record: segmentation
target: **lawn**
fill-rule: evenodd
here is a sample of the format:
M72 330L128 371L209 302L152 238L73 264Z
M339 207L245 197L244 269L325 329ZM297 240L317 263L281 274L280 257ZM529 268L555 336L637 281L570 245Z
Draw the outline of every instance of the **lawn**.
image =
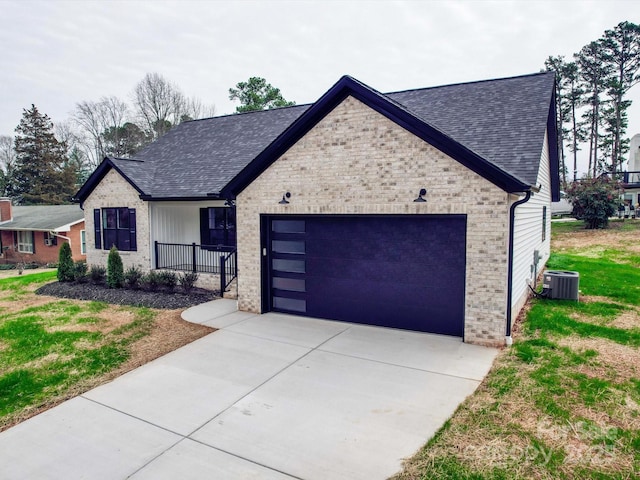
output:
M549 269L574 270L580 272L581 302L541 300L532 300L520 317L514 333L514 345L500 353L490 373L475 393L464 402L455 414L426 446L407 462L404 471L395 479L621 479L638 478L640 471L640 266L640 221L613 222L608 231L585 231L581 222L552 223L552 256L547 265Z
M180 310L157 310L137 307L115 306L103 302L68 300L36 295L33 290L46 283L56 280L56 271L40 273L33 273L0 279L0 431L64 400L74 396L210 332L210 328L189 324L180 319Z

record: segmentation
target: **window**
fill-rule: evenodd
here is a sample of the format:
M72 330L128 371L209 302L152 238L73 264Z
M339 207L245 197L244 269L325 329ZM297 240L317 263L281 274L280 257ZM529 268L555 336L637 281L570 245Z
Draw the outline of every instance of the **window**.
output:
M16 236L18 237L16 241L18 252L23 253L34 253L34 233L31 231L18 231Z
M547 207L543 205L542 216L542 241L545 241L546 239L547 216Z
M214 207L212 208L204 208L200 209L201 245L235 247L236 245L236 232L235 209L224 207Z
M86 232L85 230L81 230L80 232L81 244L81 254L86 254Z
M44 240L44 245L49 246L54 246L58 244L57 239L57 237L50 232L44 232L43 236Z
M95 245L97 249L103 248L107 250L114 246L121 251L133 251L137 250L135 209L130 209L126 207L120 207L116 208L94 209Z

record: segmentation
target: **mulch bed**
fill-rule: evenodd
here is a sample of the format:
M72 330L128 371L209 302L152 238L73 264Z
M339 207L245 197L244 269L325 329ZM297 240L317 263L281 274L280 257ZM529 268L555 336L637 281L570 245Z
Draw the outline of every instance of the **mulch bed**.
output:
M39 288L34 292L38 294L72 299L100 301L112 304L140 306L159 309L174 309L185 308L220 298L217 292L196 288L192 289L188 294L177 289L173 291L150 291L127 289L113 289L101 284L71 282L67 283L53 282Z

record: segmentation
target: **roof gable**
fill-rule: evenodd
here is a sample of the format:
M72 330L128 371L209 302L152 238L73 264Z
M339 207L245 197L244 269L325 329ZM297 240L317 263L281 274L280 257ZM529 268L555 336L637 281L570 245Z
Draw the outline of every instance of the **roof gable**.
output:
M420 100L420 93L430 89L385 95L348 76L343 76L331 89L303 114L249 164L223 189L223 195L234 196L240 192L272 163L348 96L352 96L438 149L442 151L507 192L516 192L528 190L535 182L540 159L553 87L553 82L546 82L550 89L541 120L537 122L539 133L533 141L537 146L537 158L527 159L535 173L528 176L527 180L534 179L530 183L512 174L507 168L492 162L465 144L455 139L432 122L427 122L423 118L429 111L429 105ZM462 116L458 113L448 121L440 122L445 128L456 123L454 118ZM507 154L509 158L515 157L513 163L517 164L521 159L510 149ZM405 104L408 103L413 107L424 106L420 111L422 115L417 114ZM486 132L480 128L477 133L480 139L486 141ZM517 110L517 105L511 109ZM466 136L474 138L472 134Z

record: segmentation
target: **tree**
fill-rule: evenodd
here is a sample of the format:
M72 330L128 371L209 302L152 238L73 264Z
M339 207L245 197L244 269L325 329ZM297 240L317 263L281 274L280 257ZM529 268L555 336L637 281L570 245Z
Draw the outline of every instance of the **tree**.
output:
M173 84L157 73L148 73L136 86L134 92L134 101L135 109L145 132L152 140L156 140L167 132L174 126L184 121L198 118L202 115L213 115L215 107L205 107L200 100L186 97L177 85Z
M125 124L119 127L110 127L105 130L102 135L106 155L122 158L127 158L131 157L150 142L148 135L137 125L127 121Z
M16 128L15 147L16 158L12 181L9 187L9 194L15 199L18 204L56 204L69 203L75 191L74 171L68 166L65 154L66 147L56 139L53 133L53 125L47 114L41 114L33 104L30 110L23 109L23 116L20 123Z
M590 43L581 49L579 53L575 55L582 87L585 93L585 99L588 109L583 116L588 125L589 155L589 173L594 177L598 174L598 168L602 169L602 158L598 156L598 149L602 142L602 133L600 128L602 124L601 109L603 101L601 97L605 90L612 67L607 63L605 53L602 47L602 41L598 40Z
M640 69L640 26L626 21L618 24L614 29L605 31L601 43L603 51L603 55L610 67L609 78L607 82L607 95L611 98L611 103L607 113L611 148L611 171L615 172L624 159L623 155L629 149L623 138L626 128L626 111L632 102L623 99L631 87L640 81L638 73Z
M0 196L7 196L9 186L12 182L13 173L15 165L15 156L14 141L12 137L4 135L0 136Z
M129 108L126 103L114 96L102 97L98 102L84 101L78 103L71 119L80 132L77 138L77 144L82 146L92 169L96 167L109 153L104 137L104 132L112 129L117 132L124 124L129 113ZM111 143L118 143L118 139L111 139Z
M267 83L265 79L260 77L252 77L246 82L240 82L236 84L236 88L229 88L229 100L239 100L241 105L236 107L236 113L254 111L295 105L295 102L286 100L282 95L279 89Z
M560 134L558 138L558 146L561 157L561 172L563 185L566 185L566 158L564 146L566 142L573 155L573 181L577 180L577 153L580 149L578 145L585 139L584 127L577 119L577 111L581 104L584 91L579 87L578 66L575 62L566 62L563 56L554 57L550 55L545 62L545 69L556 73L556 95L557 127Z
M117 249L114 244L111 248L108 255L107 264L107 283L110 288L121 288L124 284L124 272L122 260Z
M72 254L70 246L68 242L64 242L61 246L59 251L57 277L60 282L70 282L75 279L74 264L72 257Z
M574 208L573 215L577 218L585 221L585 228L590 229L599 229L608 227L608 219L616 212L619 201L619 185L615 181L604 176L596 178L586 177L569 185L566 192L568 197Z

